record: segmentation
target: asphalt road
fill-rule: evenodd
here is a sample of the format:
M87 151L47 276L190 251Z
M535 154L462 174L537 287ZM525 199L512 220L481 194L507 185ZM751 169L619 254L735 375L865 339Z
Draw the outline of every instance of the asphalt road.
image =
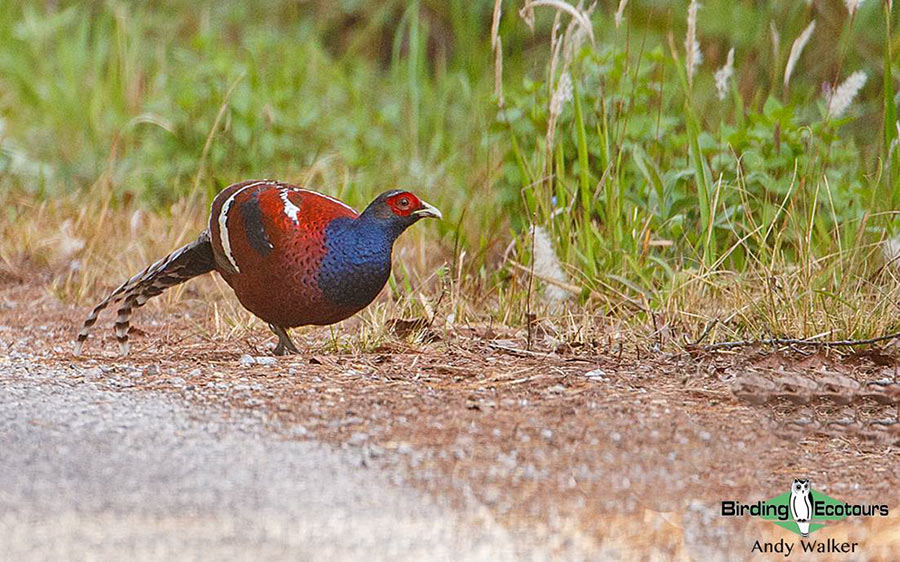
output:
M487 516L464 516L392 481L387 475L361 465L345 452L310 441L289 440L271 431L251 412L221 412L181 402L161 394L113 390L102 380L77 380L70 369L54 370L25 355L0 356L0 560L202 560L218 559L363 560L500 560L549 557L547 553L510 533Z

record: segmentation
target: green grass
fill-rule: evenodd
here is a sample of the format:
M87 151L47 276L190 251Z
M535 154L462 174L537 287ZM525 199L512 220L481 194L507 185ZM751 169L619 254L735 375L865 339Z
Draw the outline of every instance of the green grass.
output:
M894 211L900 203L900 155L897 151L895 46L899 40L885 7L870 1L851 19L842 4L708 0L699 10L698 27L703 61L690 82L685 71L684 34L687 3L629 2L621 28L612 23L617 2L603 2L592 16L594 41L552 60L550 39L555 11L538 6L534 32L517 15L522 2L503 1L503 108L494 96L494 61L490 34L492 1L258 2L253 10L235 2L165 2L2 3L0 9L0 198L5 204L1 259L13 265L28 255L38 262L47 245L27 225L56 202L89 209L92 197L108 197L112 210L142 208L169 215L204 206L219 189L242 178L271 177L303 183L362 206L378 192L397 186L412 188L442 209L448 220L416 235L411 247L439 247L396 272L392 287L398 293L418 291L417 280L428 279L432 289L450 283L453 310L463 316L521 324L528 308L532 245L527 226L532 221L548 229L567 276L566 287L578 289L564 316L539 296L547 280L537 277L535 305L557 325L584 326L584 317L608 317L645 333L691 339L716 319L710 339L771 335L855 337L896 329L896 272L881 253L881 241L894 234ZM822 85L840 82L857 69L868 73L866 85L843 118L827 117ZM781 83L791 43L813 18L818 24L786 90ZM564 66L573 89L549 134L551 95ZM713 74L734 46L736 71L723 101L717 98ZM447 262L447 275L433 276L434 255ZM91 228L82 210L78 228ZM571 18L562 14L560 37Z

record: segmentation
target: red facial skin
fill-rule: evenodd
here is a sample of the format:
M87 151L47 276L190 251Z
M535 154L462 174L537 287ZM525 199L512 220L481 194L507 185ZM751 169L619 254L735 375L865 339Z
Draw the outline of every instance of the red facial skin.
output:
M411 213L424 207L418 198L413 194L409 192L402 192L387 199L387 203L394 213L399 216L409 216Z

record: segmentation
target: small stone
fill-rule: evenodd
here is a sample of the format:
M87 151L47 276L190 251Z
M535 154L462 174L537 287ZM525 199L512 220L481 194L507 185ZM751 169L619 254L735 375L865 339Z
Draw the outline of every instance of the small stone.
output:
M363 443L369 439L369 434L362 432L354 432L349 439L348 443L352 445L359 445Z
M376 445L368 445L365 450L366 456L369 458L375 459L384 456L384 449Z
M267 356L260 356L253 358L258 365L272 366L277 364L277 361L275 357Z
M540 434L544 439L549 440L552 438L553 434L552 430L546 428L542 430L541 430Z
M495 505L500 499L503 495L499 489L495 487L489 487L484 493L482 498L484 503L490 506Z
M245 354L241 356L239 360L239 364L246 366L252 365L256 363L253 357L247 354Z
M547 388L546 392L552 394L562 394L566 392L566 388L562 385L557 384L548 388Z
M605 379L607 376L606 372L602 369L595 369L590 371L589 371L584 374L585 377L591 379Z
M160 374L160 366L157 364L153 364L148 366L144 369L144 374L148 376L155 376Z

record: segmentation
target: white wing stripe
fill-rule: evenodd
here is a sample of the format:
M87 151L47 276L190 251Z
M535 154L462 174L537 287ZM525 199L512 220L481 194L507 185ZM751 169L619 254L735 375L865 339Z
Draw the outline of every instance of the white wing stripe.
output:
M284 206L284 213L291 219L294 224L298 224L298 214L300 210L296 205L289 200L289 189L281 189L279 194Z
M241 272L232 253L230 242L230 235L227 225L230 210L237 196L245 190L262 185L271 185L276 186L280 184L271 180L261 180L247 185L235 191L223 204L217 219L221 247L225 256L238 274ZM299 188L282 186L279 195L284 204L284 213L296 224L298 220L298 216L300 209L288 199L288 190L305 193L324 198L343 207L354 214L358 214L356 210L345 203L333 197L315 191Z
M270 179L253 183L236 190L224 203L217 218L219 229L220 240L223 252L237 273L241 272L234 258L230 244L230 234L227 227L228 214L233 204L236 197L242 192L247 189L258 186L272 183Z

